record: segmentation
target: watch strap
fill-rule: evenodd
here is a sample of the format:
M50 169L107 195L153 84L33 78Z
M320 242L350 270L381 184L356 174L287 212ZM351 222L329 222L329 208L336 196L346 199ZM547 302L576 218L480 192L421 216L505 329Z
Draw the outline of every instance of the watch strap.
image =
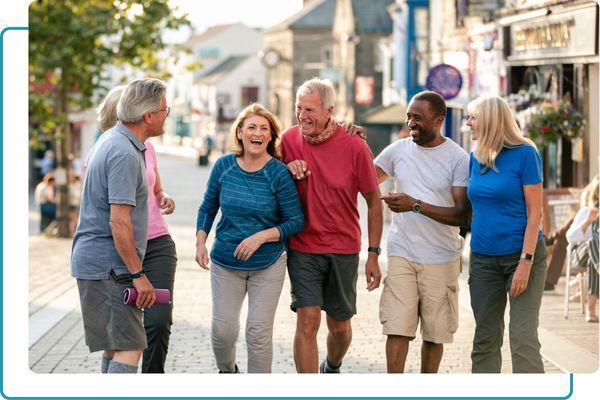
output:
M381 247L368 247L367 251L372 253L376 253L378 255L382 254L381 253Z
M145 275L145 270L143 269L139 271L140 272L130 274L131 278L132 279L136 279L141 278L142 275Z

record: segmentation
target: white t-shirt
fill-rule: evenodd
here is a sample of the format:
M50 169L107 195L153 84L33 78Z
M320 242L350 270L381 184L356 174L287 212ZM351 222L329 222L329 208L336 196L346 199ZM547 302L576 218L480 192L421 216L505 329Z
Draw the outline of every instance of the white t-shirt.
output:
M428 204L445 207L453 207L452 187L466 187L468 183L469 156L462 148L450 139L446 139L443 144L433 148L428 148L416 145L410 137L397 141L384 149L374 162L380 168L389 176L395 178L396 192L405 193ZM387 247L387 256L399 256L413 262L424 264L441 264L454 261L461 253L464 241L459 234L459 228L443 224L423 215L411 212L393 213Z

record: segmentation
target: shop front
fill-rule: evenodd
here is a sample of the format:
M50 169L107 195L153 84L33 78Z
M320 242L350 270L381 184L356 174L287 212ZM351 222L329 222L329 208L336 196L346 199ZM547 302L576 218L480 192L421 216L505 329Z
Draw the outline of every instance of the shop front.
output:
M507 63L507 90L517 101L522 93L524 107L532 107L528 113L538 112L540 102L553 105L566 104L572 105L574 115L582 115L585 124L578 138L574 140L569 135L559 136L553 141L543 141L540 147L544 163L545 188L578 187L584 186L598 171L598 110L599 63L598 50L598 4L589 1L553 2L531 1L527 3L543 4L547 6L535 8L523 6L521 0L519 9L505 9L499 21L504 39L504 57Z

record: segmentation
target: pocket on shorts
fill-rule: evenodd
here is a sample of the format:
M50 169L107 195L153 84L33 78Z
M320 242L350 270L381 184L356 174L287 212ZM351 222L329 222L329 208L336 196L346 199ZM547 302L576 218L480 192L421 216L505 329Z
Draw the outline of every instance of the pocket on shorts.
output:
M458 324L458 285L447 285L447 291L448 309L449 311L447 316L448 320L448 328L451 333L457 332Z

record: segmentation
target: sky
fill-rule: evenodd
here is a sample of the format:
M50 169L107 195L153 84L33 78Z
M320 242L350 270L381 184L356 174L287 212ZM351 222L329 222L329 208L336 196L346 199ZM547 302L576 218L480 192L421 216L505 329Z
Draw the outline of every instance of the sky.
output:
M189 14L189 18L195 28L197 33L201 33L211 26L237 22L242 22L251 27L270 27L282 21L302 9L303 0L211 0L205 1L183 0L170 0L170 5L178 7L179 11ZM188 29L176 32L167 32L164 37L166 41L176 43L183 42L189 35Z

